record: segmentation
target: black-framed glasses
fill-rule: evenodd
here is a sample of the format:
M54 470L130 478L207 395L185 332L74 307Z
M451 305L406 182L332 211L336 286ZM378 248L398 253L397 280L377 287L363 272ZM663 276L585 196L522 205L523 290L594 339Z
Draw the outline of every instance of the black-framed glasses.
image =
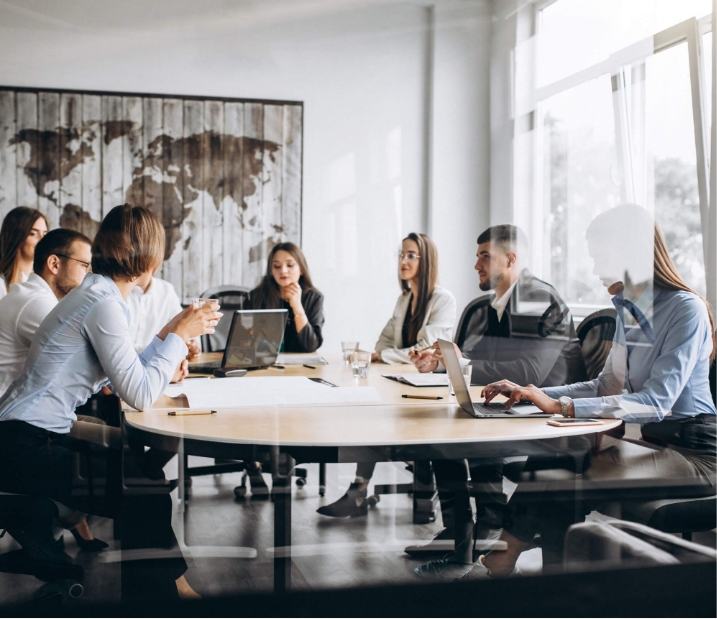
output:
M399 262L405 259L409 262L412 262L420 258L420 255L415 252L410 251L408 252L403 252L399 251L398 256Z
M63 254L55 254L56 256L75 261L83 265L84 268L87 273L91 272L91 264L90 262L86 262Z

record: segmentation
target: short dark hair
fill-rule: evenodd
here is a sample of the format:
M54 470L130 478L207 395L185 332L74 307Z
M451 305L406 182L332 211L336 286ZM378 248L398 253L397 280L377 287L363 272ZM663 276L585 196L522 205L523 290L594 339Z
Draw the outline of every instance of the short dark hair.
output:
M69 256L72 250L72 247L75 242L83 242L91 246L92 242L89 238L80 232L65 228L57 228L47 233L38 243L35 249L33 265L33 270L37 275L41 274L46 264L48 258L52 255L65 256Z
M521 229L516 226L508 224L501 224L489 228L480 234L477 240L477 244L481 244L494 241L519 252L528 250L528 243L526 235Z
M165 236L163 227L155 214L147 207L125 204L113 207L102 222L92 245L92 269L93 273L130 281L148 271L156 271L163 263L165 247Z

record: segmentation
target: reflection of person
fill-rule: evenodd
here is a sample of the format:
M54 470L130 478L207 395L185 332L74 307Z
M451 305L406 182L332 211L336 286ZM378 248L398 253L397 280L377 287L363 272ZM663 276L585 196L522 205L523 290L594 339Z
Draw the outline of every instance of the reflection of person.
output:
M693 477L703 479L714 487L716 466L715 425L715 407L710 393L708 373L715 354L715 330L708 306L680 277L669 255L663 237L647 212L637 205L622 205L600 215L592 222L587 231L588 249L595 263L595 271L613 296L613 302L618 311L617 327L611 351L599 377L592 381L541 390L533 385L521 386L505 379L489 385L483 391L488 402L501 392L509 397L507 407L526 396L544 411L574 417L607 417L642 423L642 438L653 445L649 458L630 456L629 443L619 442L593 458L587 477L639 467L646 475L656 477ZM467 577L504 576L513 573L518 556L539 530L546 531L561 519L557 512L574 516L576 508L573 503L560 508L553 505L515 506L512 522L500 536L508 545L508 550L481 558ZM662 446L654 450L654 443Z
M410 233L403 241L399 257L399 277L402 293L397 302L393 315L381 333L371 360L389 363L409 363L411 353L418 349L426 348L439 338L451 339L456 313L455 297L447 290L437 285L438 269L438 254L434 242L425 234ZM320 507L317 511L323 515L335 517L360 516L366 514L368 509L367 489L375 468L375 462L358 462L356 477L344 495L334 503Z
M139 285L134 288L126 300L131 314L130 330L136 351L139 353L147 347L154 337L169 320L182 311L182 307L178 296L171 283L153 276L144 286ZM188 344L189 352L189 359L197 357L201 351L198 340L190 340Z
M456 305L454 296L446 289L437 285L438 271L438 252L432 240L425 234L410 233L403 241L399 257L399 280L402 291L391 318L381 332L372 361L382 361L388 363L410 363L410 352L428 347L440 339L451 339L456 316Z
M569 309L552 286L532 275L525 265L529 243L520 228L510 225L496 225L486 230L478 237L475 269L478 273L480 290L495 292L490 302L471 316L464 331L463 353L466 358L460 361L472 365L472 383L485 385L502 376L542 386L554 386L585 379L585 367ZM467 480L468 471L472 480L486 488L495 488L476 501L478 519L483 529L482 535L488 535L487 529L502 528L501 516L504 506L502 487L502 460L475 458L469 462L468 469L464 460L436 459L433 464L440 498L444 527L433 539L437 541L455 539L457 545L470 543L471 530L454 531L455 515L458 510L466 512L465 522L469 525L473 519L468 495L456 497L452 489ZM444 370L438 344L430 350L411 355L413 362L421 372ZM406 550L411 554L431 553L436 545L432 541L424 545L410 547Z
M260 284L250 293L250 297L244 305L244 309L288 309L288 316L283 343L282 352L299 353L316 351L323 343L322 328L324 323L323 308L323 295L313 286L304 254L296 244L288 242L275 245L268 258L266 272Z
M164 229L150 209L125 205L113 208L103 220L92 247L92 272L46 316L33 339L24 369L0 399L0 490L49 497L67 507L91 514L107 509L93 497L79 497L72 494L74 457L65 440L75 422L75 409L105 385L110 384L117 395L131 406L144 411L164 392L178 365L187 354L186 340L213 331L221 316L212 305L185 310L170 321L139 356L134 349L129 330L129 314L125 300L135 286L149 280L162 261L164 250ZM195 595L183 577L186 567L171 529L171 499L166 493L124 497L122 545L126 550L153 547L174 548L175 556L158 562L137 560L123 564L123 585L142 595ZM72 560L54 544L49 524L9 531L31 556L64 564Z
M7 214L0 229L0 298L6 295L10 286L15 283L25 281L32 271L35 246L48 231L49 225L44 215L37 209L26 207L16 207Z

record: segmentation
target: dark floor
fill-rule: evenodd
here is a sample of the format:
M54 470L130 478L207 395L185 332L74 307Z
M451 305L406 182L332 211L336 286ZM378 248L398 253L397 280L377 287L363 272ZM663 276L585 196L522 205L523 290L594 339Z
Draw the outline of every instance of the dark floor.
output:
M316 508L339 497L353 478L353 465L329 465L327 472L328 495L321 499L318 494L318 465L308 465L308 484L302 488L293 487L292 544L292 581L295 588L323 588L388 583L396 584L418 582L412 570L420 563L402 553L405 545L430 538L440 527L440 522L429 525L412 525L412 499L406 495L383 496L379 504L363 518L347 519L331 519L315 514ZM249 497L239 502L234 500L233 488L240 483L240 473L194 478L191 498L183 509L174 491L175 503L174 528L189 564L187 579L197 592L204 597L271 590L273 583L273 504L269 501L254 501ZM118 543L112 540L111 521L97 518L90 523L96 537L112 543L108 550L95 555L80 552L69 533L65 533L66 551L86 567L84 595L76 603L120 600L120 577ZM0 604L14 604L29 600L43 585L33 577L0 574ZM411 477L402 464L379 464L373 481L380 483L397 483L410 481ZM522 555L519 565L523 573L530 574L541 570L541 550L535 549ZM695 541L715 547L715 531L695 536ZM16 545L8 535L0 540L0 553ZM177 474L171 463L167 475Z

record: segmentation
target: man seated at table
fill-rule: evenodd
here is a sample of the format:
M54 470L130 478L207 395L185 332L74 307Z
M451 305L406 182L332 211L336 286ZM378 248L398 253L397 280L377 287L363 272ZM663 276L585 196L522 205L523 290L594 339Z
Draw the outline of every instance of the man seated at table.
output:
M529 243L522 230L512 225L498 225L487 229L478 237L477 261L475 265L481 290L495 292L490 302L475 311L463 332L462 350L458 350L461 363L472 365L471 384L486 385L501 377L523 384L533 384L541 387L562 385L586 379L585 366L569 309L552 286L534 276L525 266ZM505 503L502 486L502 459L476 458L469 461L445 459L433 462L441 505L444 527L428 545L407 547L408 554L420 554L445 548L445 540L456 539L456 550L460 544L470 543L471 531L455 531L455 516L458 509L466 512L465 522L472 523L472 513L468 495L461 493L458 500L453 489L467 481L468 467L472 481L486 491L476 497L479 536L486 536L490 529L502 528L502 516ZM413 355L412 360L420 372L445 371L439 347L435 345L432 349Z

